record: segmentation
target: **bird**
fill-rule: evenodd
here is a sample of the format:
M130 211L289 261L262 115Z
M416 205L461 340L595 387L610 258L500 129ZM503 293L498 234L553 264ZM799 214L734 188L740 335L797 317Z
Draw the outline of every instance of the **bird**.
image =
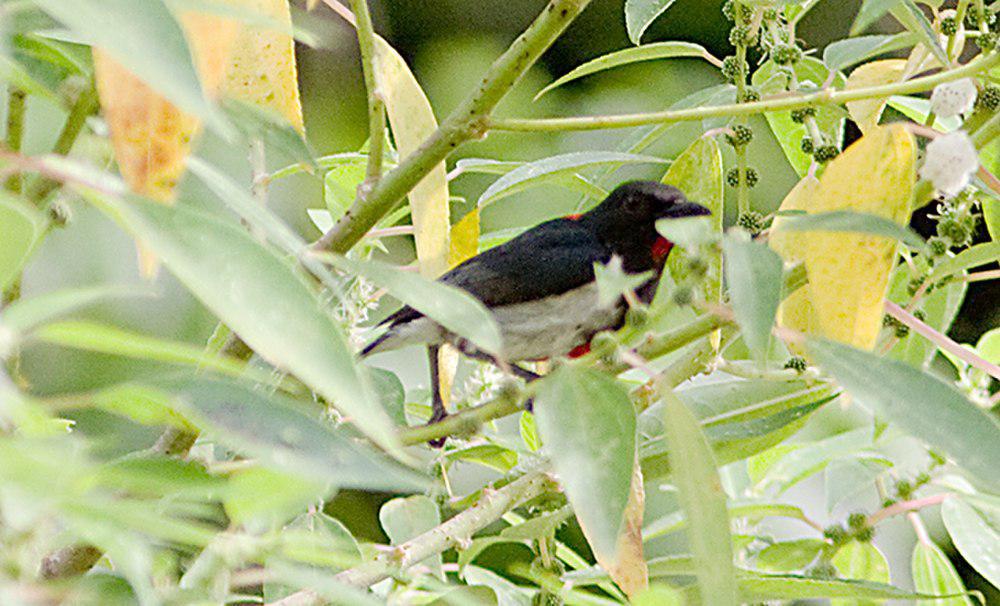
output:
M438 278L441 283L463 290L486 306L499 326L503 348L497 355L480 351L464 339L407 305L380 322L387 330L362 350L361 358L415 344L427 345L430 359L433 409L430 424L448 416L438 389L437 350L447 342L469 357L489 361L529 382L540 377L517 363L568 356L577 357L589 352L589 343L597 333L622 327L628 304L623 296L610 305L600 301L594 264L608 264L616 257L626 275L649 273L650 277L635 290L637 300L649 304L673 244L656 231L657 220L711 215L709 209L688 200L678 188L653 181L630 181L617 186L602 202L584 214L575 214L546 221L508 241L470 258Z

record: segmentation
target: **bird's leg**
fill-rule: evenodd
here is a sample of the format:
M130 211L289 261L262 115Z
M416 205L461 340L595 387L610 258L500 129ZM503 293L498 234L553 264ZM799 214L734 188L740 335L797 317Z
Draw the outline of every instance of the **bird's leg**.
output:
M437 345L428 346L428 360L430 371L430 377L432 400L432 414L428 424L433 424L441 421L448 416L440 390L440 383L438 358L438 354L440 347ZM444 444L446 438L438 438L428 442L430 446L437 448L441 448Z

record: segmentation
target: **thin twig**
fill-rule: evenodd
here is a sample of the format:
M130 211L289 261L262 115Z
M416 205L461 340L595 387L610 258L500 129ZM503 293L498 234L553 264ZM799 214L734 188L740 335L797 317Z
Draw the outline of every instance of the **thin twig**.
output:
M881 509L870 515L867 521L867 526L873 526L888 518L939 504L949 497L951 493L942 493L927 497L906 501L897 502Z
M365 180L362 185L365 191L360 197L364 198L378 182L382 173L383 149L385 138L384 132L386 126L385 105L379 88L376 67L376 36L366 0L351 0L351 4L356 20L356 25L363 75L366 87L369 118L369 152Z
M13 152L20 152L24 133L24 122L26 111L26 92L22 89L13 85L8 85L8 100L5 137L6 137L6 147ZM10 192L20 193L22 189L22 177L20 173L14 173L6 181L5 186Z
M973 352L960 345L944 334L934 329L898 305L890 301L885 302L885 311L915 332L926 338L943 350L951 353L971 366L978 368L995 378L1000 379L1000 366L989 362Z
M51 153L58 155L65 156L69 154L86 123L87 118L91 116L98 108L98 97L96 89L92 85L80 93L73 105L55 144ZM31 198L40 203L53 191L62 184L59 180L48 178L35 183L29 193Z

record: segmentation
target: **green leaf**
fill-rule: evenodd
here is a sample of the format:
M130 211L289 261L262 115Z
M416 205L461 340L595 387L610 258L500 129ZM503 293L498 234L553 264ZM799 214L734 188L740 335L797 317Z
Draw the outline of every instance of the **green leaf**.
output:
M864 0L856 16L850 31L850 35L854 35L864 30L891 10L898 0Z
M265 107L230 98L223 101L223 108L238 130L249 140L261 140L271 149L314 170L318 167L314 153L302 134L284 117L272 110Z
M350 438L347 432L332 429L315 415L306 413L297 402L276 394L270 394L235 382L200 378L194 381L187 380L175 387L177 409L188 419L220 442L244 454L256 457L268 466L302 478L330 483L336 486L364 488L374 490L398 490L419 489L427 484L423 477Z
M513 541L536 540L553 537L555 533L573 513L571 506L566 506L558 510L541 514L522 523L504 529L499 535L504 538Z
M885 53L912 46L917 42L917 36L910 32L902 32L897 34L887 35L866 35L838 40L826 46L823 52L823 62L829 69L837 71Z
M917 6L913 0L895 0L890 9L891 13L906 29L918 36L925 47L944 65L948 65L950 61L945 51L940 45L938 36L922 10Z
M38 326L55 318L110 298L151 296L153 293L134 286L100 286L58 290L29 298L17 300L4 309L1 322L8 328L18 333L26 333Z
M80 321L66 321L49 324L37 329L33 337L40 341L60 346L113 355L211 369L228 376L241 377L249 370L246 363L238 359L206 353L203 347L143 335L112 326ZM269 373L259 371L256 378L267 383Z
M0 193L0 231L4 235L0 242L0 291L4 291L19 275L45 230L47 223L44 216L25 202L4 193Z
M911 562L911 568L915 589L924 594L954 596L946 599L939 599L934 602L935 606L972 606L971 601L965 595L965 587L961 579L948 558L935 544L919 542L914 547Z
M383 504L379 511L379 520L383 529L389 537L393 545L400 545L437 526L441 523L440 513L436 502L425 495L415 495L410 497L393 499ZM443 578L443 573L441 569L441 555L437 554L423 561L424 566L430 566L436 575Z
M535 97L535 101L551 90L574 80L596 73L617 67L643 61L672 58L698 57L708 59L712 57L702 45L688 42L670 41L650 44L625 49L606 54L585 63L579 66L542 89Z
M985 485L994 489L1000 487L1000 474L995 463L1000 459L1000 425L985 411L968 400L953 387L904 363L886 359L840 344L823 340L814 340L808 342L808 349L819 365L831 375L862 404L914 436L951 457L958 465Z
M470 446L450 451L444 456L449 462L460 461L475 463L494 469L503 473L508 473L518 462L518 456L516 452L496 444L477 444Z
M68 3L61 0L32 0L41 8L89 43L104 49L126 68L179 107L204 118L213 115L214 111L204 96L183 32L164 0L81 0Z
M541 443L538 436L535 419L533 413L525 411L520 415L519 428L520 435L525 446L532 452L537 452L541 447Z
M843 577L850 579L878 582L888 584L890 580L889 565L884 555L871 542L863 542L853 541L839 549L833 558L832 563ZM875 606L882 602L871 600L835 599L831 601L831 606Z
M924 240L915 232L911 229L885 217L868 213L849 211L845 210L792 216L783 218L780 229L792 231L818 231L863 233L895 239L917 249L922 249L926 246Z
M949 534L962 557L978 572L995 587L1000 587L1000 531L996 528L973 507L958 497L945 499L942 508L942 517Z
M147 245L173 274L254 350L270 362L294 374L348 416L359 429L384 447L395 448L397 442L391 421L375 400L368 385L359 376L342 331L326 312L316 294L291 267L257 242L241 226L180 207L171 208L133 197L127 202L89 192L84 195Z
M667 162L660 158L618 152L597 151L593 152L573 152L550 157L525 164L501 176L484 191L476 203L481 207L503 198L555 179L561 179L581 169L608 164L661 164Z
M995 242L1000 241L1000 200L992 198L988 198L982 201L982 209L984 220L991 238ZM1000 148L1000 144L995 144L993 148Z
M237 472L231 477L223 499L223 504L226 514L233 523L243 525L251 531L263 531L281 527L309 506L323 501L331 492L329 487L313 478L306 478L261 467L254 467Z
M106 463L96 471L95 478L101 485L116 490L126 491L132 496L160 497L170 495L190 498L213 499L223 492L226 482L221 478L210 475L201 464L160 455L138 453L139 454Z
M188 429L194 428L179 414L174 409L174 402L170 393L156 386L126 383L121 385L117 385L100 390L91 395L90 402L96 408L125 417L137 423L147 425L160 425Z
M448 330L467 339L485 352L500 353L503 348L502 336L492 315L482 303L464 291L437 281L433 281L411 272L404 272L389 264L370 260L365 261L332 255L323 256L339 268L350 273L364 276L396 298L439 323Z
M824 481L827 511L832 513L837 506L850 500L855 503L861 493L873 490L876 480L892 468L892 462L886 459L863 456L833 460L824 471Z
M329 219L331 226L339 220L353 204L357 196L357 188L365 180L367 161L367 157L350 162L345 162L329 169L324 178L324 199L329 215Z
M939 332L947 333L965 298L969 283L962 281L954 281L935 289L918 302L917 309L924 314L923 321ZM930 364L938 350L937 345L911 330L906 336L899 340L890 352L891 357L904 361L918 368L925 368ZM899 264L890 279L889 299L905 307L911 298L908 288L911 274L910 268L905 264ZM918 257L916 262L919 272L926 272L926 263Z
M753 241L745 241L732 237L726 237L723 243L725 263L725 275L729 288L730 299L736 319L742 330L744 341L759 364L763 365L769 348L771 332L781 297L783 263L780 257L765 244Z
M976 351L985 359L996 364L1000 364L1000 328L995 328L981 335L976 345Z
M688 540L698 565L697 575L702 597L705 602L720 605L737 604L737 586L725 493L722 487L711 448L695 417L675 394L665 390L661 396L666 401L664 423L671 456L674 463L672 478L680 493L680 499L688 521Z
M813 158L801 150L801 138L809 134L807 127L803 124L793 122L789 111L764 113L769 125L782 148L789 162L800 177L807 174ZM751 82L763 95L780 94L786 91L789 80L786 69L768 60L752 74ZM842 145L844 118L845 114L842 109L830 106L821 106L816 108L815 120L820 131L829 142L838 146ZM819 88L829 80L830 69L819 60L812 57L804 57L793 66L798 84L810 83ZM831 84L832 87L840 89L847 85L843 75L835 71Z
M858 454L873 446L873 435L870 429L865 428L841 433L827 438L803 445L794 445L786 444L765 453L750 462L751 479L754 483L763 485L776 484L780 487L779 493L788 489L806 478L825 469L833 460Z
M988 264L1000 260L1000 241L978 243L954 255L938 262L934 267L930 277L934 281L947 277L978 266Z
M929 99L908 96L896 95L889 98L888 105L916 122L925 123L930 113L931 104ZM961 116L952 116L945 118L938 116L934 120L933 128L946 132L954 130L960 127L962 123Z
M593 551L614 557L629 495L636 453L636 424L634 408L622 386L604 373L568 365L559 368L544 379L535 400L534 414L543 443Z
M787 600L804 599L843 598L877 600L899 600L932 599L936 594L930 595L911 592L886 584L867 581L847 580L818 579L797 575L769 575L745 571L741 573L740 584L743 597L747 601L783 599Z
M758 568L769 571L784 572L798 571L806 568L826 546L826 542L821 539L800 539L789 541L783 541L771 544L762 550L757 556L755 563Z
M624 9L628 35L633 44L638 45L644 32L655 20L673 4L676 0L626 0Z

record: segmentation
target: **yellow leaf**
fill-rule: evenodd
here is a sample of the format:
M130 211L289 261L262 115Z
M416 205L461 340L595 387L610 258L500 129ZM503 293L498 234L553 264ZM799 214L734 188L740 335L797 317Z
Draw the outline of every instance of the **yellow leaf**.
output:
M846 89L870 87L898 82L902 80L906 66L906 61L901 59L888 59L868 63L859 67L852 72L846 83ZM874 98L850 102L846 104L849 113L862 132L866 134L876 126L889 98Z
M478 208L468 213L451 227L450 238L449 267L454 267L478 253L478 245L480 234L480 218Z
M283 31L260 26L244 25L235 43L225 80L224 91L226 95L273 111L282 116L300 132L305 132L297 80L297 71L294 50L294 41L290 33L292 27L288 0L228 0L233 4L245 9L257 12L282 26Z
M385 101L388 118L400 156L405 157L414 152L437 128L437 122L427 97L403 59L388 43L378 37L376 47L376 60L378 89ZM418 260L422 275L436 277L448 269L449 245L449 199L445 163L441 162L410 192L409 196Z
M819 334L819 328L808 288L800 288L785 299L779 308L777 320L779 325L807 334ZM802 252L805 236L802 232L782 231L783 217L776 217L772 226L772 234L769 241L772 248L787 262L795 263L802 260ZM787 195L779 207L779 211L809 210L819 188L819 180L807 174ZM801 349L789 342L789 347L802 354Z
M889 238L857 233L815 231L797 234L795 238L809 278L808 288L819 326L826 337L864 349L873 347L881 325L889 275L895 261L897 243ZM908 222L915 181L915 142L904 126L896 125L873 129L831 162L822 175L818 189L809 199L808 212L815 213L846 210L883 216L904 225Z
M643 551L643 543L641 531L644 513L644 487L642 473L638 461L634 468L629 499L626 507L624 520L618 542L615 556L610 559L601 555L596 555L599 564L625 593L630 598L636 596L648 587L648 570Z

